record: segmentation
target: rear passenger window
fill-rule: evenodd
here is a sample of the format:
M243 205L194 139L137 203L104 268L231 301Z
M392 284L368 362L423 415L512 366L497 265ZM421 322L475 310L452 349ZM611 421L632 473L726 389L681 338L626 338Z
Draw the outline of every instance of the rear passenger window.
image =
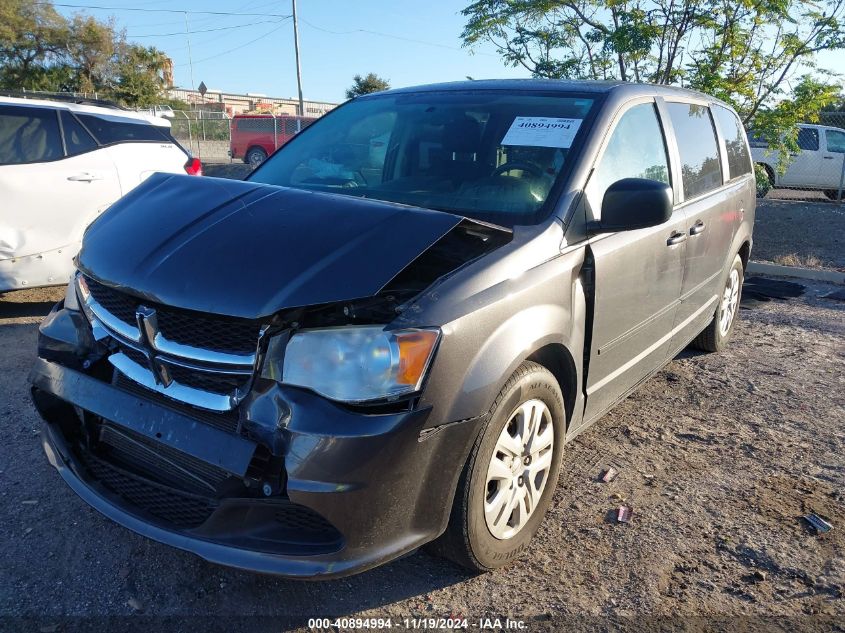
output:
M751 172L751 161L746 142L745 132L736 115L728 109L721 106L714 106L713 111L725 141L730 179L734 179Z
M79 118L92 133L100 143L105 145L122 142L155 141L160 141L172 142L167 131L157 126L141 122L137 123L129 120L109 119L100 116L79 114Z
M800 127L797 140L798 147L802 150L813 151L819 151L819 133L817 129L813 128L806 128Z
M10 106L0 106L0 164L20 164L51 161L62 158L64 154L56 111L51 109Z
M65 141L66 150L69 156L77 155L97 148L97 143L91 136L69 112L62 110L60 114Z
M685 199L690 199L722 186L721 166L716 138L708 107L692 104L670 102L666 104L674 130L682 166L682 181Z
M606 189L616 181L627 178L646 178L670 184L667 155L663 133L658 120L654 104L646 103L632 107L623 114L613 132L606 149L588 185L588 195L596 217Z

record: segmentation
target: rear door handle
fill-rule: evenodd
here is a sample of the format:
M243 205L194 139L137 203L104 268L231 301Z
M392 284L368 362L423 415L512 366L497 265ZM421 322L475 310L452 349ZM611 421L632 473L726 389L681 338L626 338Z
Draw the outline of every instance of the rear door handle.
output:
M823 156L824 160L825 159L831 160L835 158L832 156Z
M89 182L97 180L103 180L102 176L85 172L87 173L83 173L70 176L66 179L69 181L78 182Z
M667 240L667 245L670 246L682 243L687 240L687 234L679 231L674 231Z
M699 220L689 229L690 236L695 236L700 234L706 229L706 225L703 221Z

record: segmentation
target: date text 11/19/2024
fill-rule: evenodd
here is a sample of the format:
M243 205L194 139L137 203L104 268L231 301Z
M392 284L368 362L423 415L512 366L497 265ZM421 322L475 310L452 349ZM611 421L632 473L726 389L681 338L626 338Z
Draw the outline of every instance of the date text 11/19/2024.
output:
M341 618L313 618L308 620L308 629L314 631L371 629L372 630L390 629L423 630L515 630L524 631L528 628L524 621L516 619L492 617L485 617L474 619L462 617L453 617L443 618L431 617L427 618L413 617L396 619L388 618L366 618L345 617Z

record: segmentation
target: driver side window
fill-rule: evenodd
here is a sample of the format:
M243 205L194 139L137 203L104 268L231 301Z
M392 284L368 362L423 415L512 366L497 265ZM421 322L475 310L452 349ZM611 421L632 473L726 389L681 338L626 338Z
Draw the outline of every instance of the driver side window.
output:
M663 133L658 120L656 109L654 103L643 103L632 107L625 112L619 120L587 186L586 193L594 219L599 219L602 200L606 189L616 181L626 178L646 178L670 184L668 160Z

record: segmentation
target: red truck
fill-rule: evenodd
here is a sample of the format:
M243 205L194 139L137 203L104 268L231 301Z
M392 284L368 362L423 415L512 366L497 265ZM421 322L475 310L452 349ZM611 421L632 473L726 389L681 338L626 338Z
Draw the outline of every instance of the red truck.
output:
M278 116L256 114L234 115L231 122L230 151L230 157L241 159L245 162L254 166L261 164L269 155L287 142L300 131L317 119L313 118L286 115Z

